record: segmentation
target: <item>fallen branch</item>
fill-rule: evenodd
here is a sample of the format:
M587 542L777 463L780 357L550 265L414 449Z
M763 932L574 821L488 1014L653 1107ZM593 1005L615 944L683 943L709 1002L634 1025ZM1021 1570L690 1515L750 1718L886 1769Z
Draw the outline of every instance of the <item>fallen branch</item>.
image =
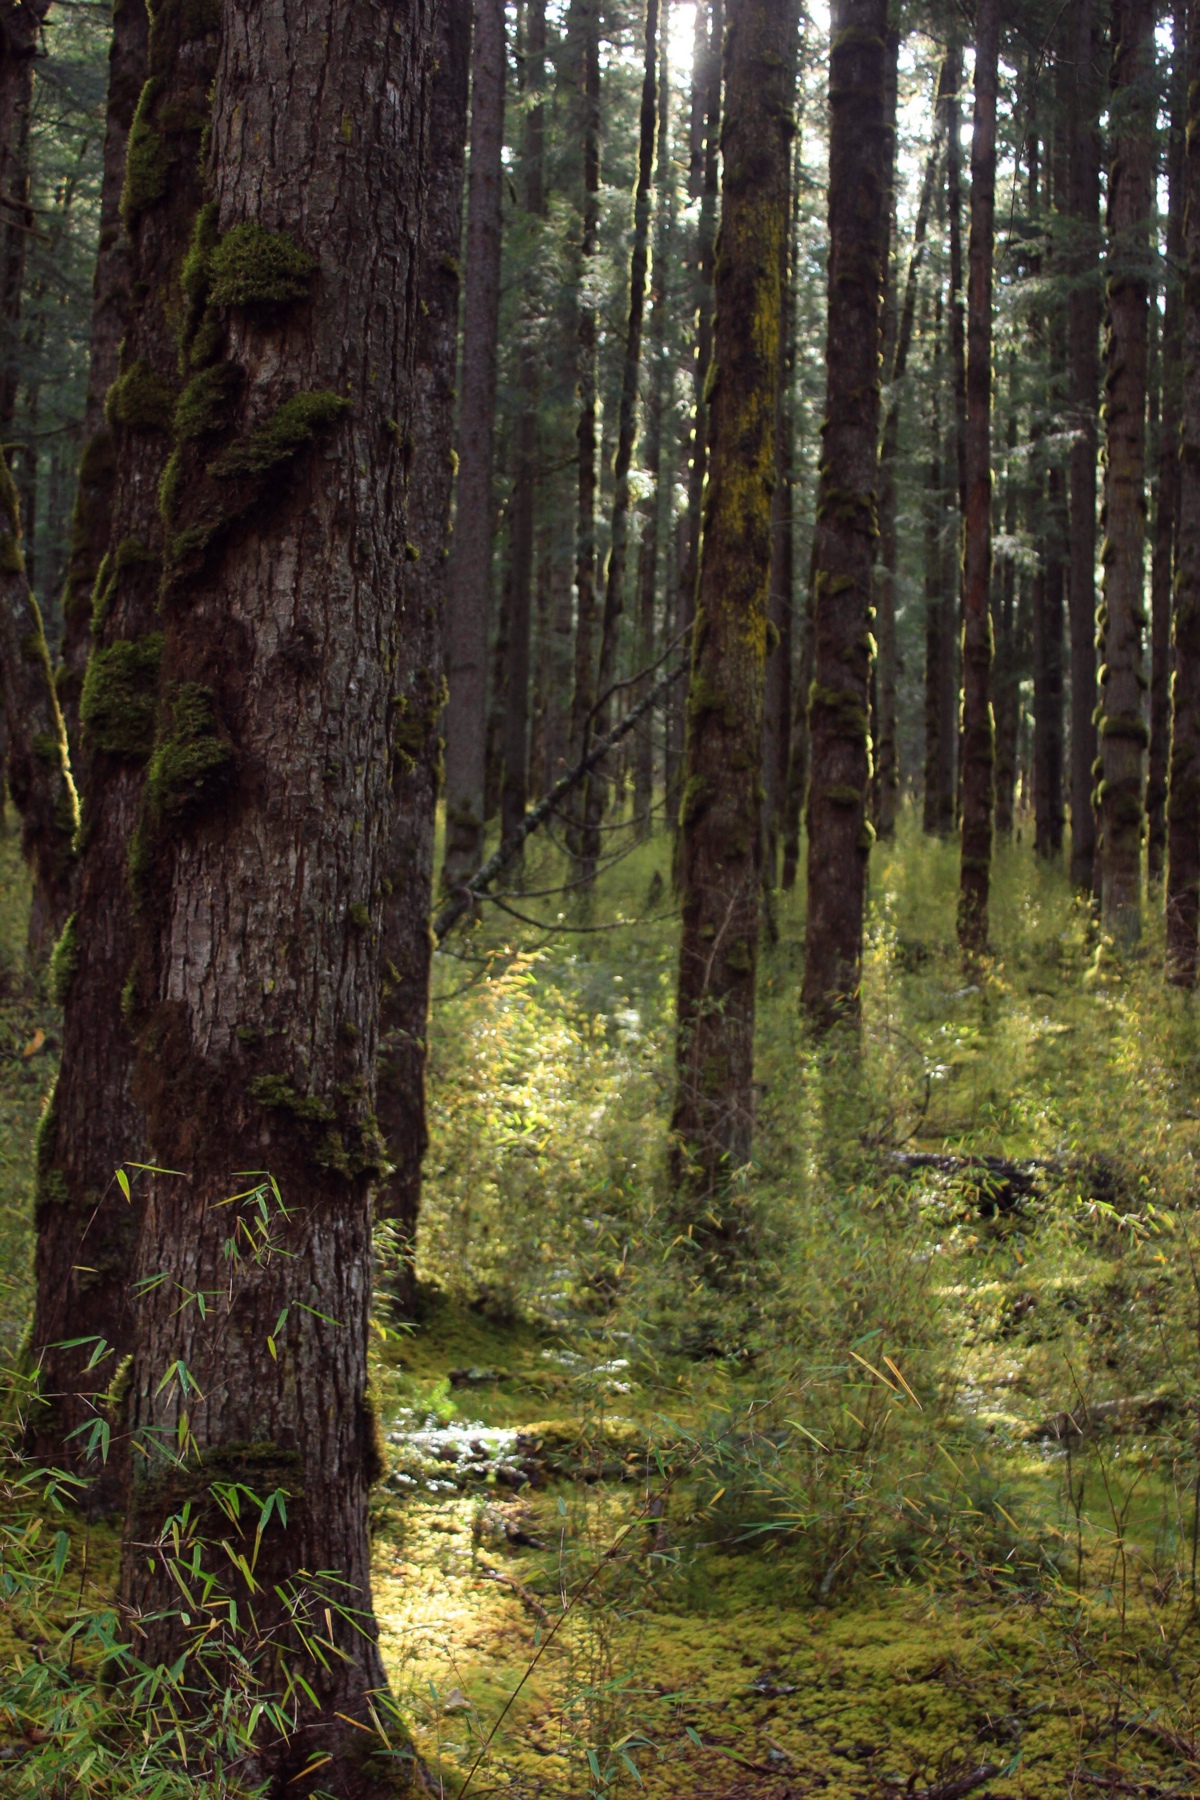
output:
M515 859L525 842L552 814L565 796L582 782L662 698L683 673L687 665L682 663L658 681L614 728L597 740L573 768L563 775L535 806L527 810L519 826L505 839L474 875L451 892L433 921L433 936L440 943L464 915L473 910L474 901L485 894L488 887Z
M534 1616L540 1624L546 1624L550 1616L548 1610L527 1585L518 1579L502 1572L487 1564L480 1564L478 1571L478 1578L494 1582L509 1589Z

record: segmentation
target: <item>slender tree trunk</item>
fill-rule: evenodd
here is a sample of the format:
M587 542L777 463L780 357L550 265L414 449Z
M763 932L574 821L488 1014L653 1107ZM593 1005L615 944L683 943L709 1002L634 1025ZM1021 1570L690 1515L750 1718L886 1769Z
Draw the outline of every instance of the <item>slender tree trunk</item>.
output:
M944 434L941 405L942 375L943 305L940 278L934 301L933 333L928 386L929 457L924 498L923 544L925 596L925 663L923 831L937 835L943 830L941 805L945 784L942 761L946 754L942 728L942 703L943 638L950 629L948 598L943 585L944 559L942 541L945 506L942 459Z
M953 420L955 462L961 518L965 525L967 498L966 438L967 422L967 357L963 289L961 163L961 112L960 91L963 79L962 46L952 37L939 79L939 96L944 112L947 136L946 197L948 216L950 279L948 306L948 326L954 403Z
M996 782L995 827L997 835L1010 840L1013 834L1017 760L1017 741L1020 707L1016 623L1016 568L1011 552L1004 560L1001 576L996 637L997 643L994 677L996 748ZM1004 525L1006 536L1011 544L1017 535L1019 486L1014 466L1018 421L1014 356L1010 363Z
M680 632L691 629L695 615L701 529L701 509L707 465L709 425L706 391L713 341L714 250L717 225L722 88L722 52L726 0L708 0L709 33L704 54L695 64L692 106L692 135L694 144L701 115L705 121L703 158L692 157L689 194L701 200L695 254L696 344L693 365L693 399L686 514L682 523L676 625ZM672 744L674 768L682 772L685 755L685 719L678 702L669 713L668 733ZM668 789L668 810L674 824L679 825L678 797ZM706 0L698 0L696 53L699 58L701 18Z
M382 961L376 1114L388 1151L389 1173L381 1178L375 1197L375 1218L392 1222L396 1236L389 1286L398 1314L411 1317L414 1299L414 1256L421 1195L421 1167L428 1140L425 1103L425 1073L432 944L429 925L434 869L434 820L440 770L446 575L452 492L453 384L459 308L458 249L461 241L463 169L468 103L471 31L471 0L441 0L436 13L426 166L439 171L425 198L421 227L419 290L421 301L408 425L407 538L419 554L402 564L400 654L393 687L390 756L390 839L385 852L380 946Z
M858 1012L867 862L873 832L867 814L869 771L868 710L871 646L868 625L876 541L882 293L887 239L886 0L840 0L833 17L830 59L829 262L826 356L826 407L813 553L815 612L815 666L810 698L811 764L808 803L808 903L803 1005L810 1019L821 1025Z
M21 375L20 326L27 244L35 222L30 203L30 130L33 93L33 66L50 0L0 0L0 441L10 441Z
M1096 0L1074 0L1071 21L1073 83L1070 159L1071 240L1068 337L1071 441L1069 472L1070 565L1069 582L1071 688L1071 881L1078 892L1092 889L1096 831L1093 792L1097 739L1094 715L1096 704L1096 487L1099 368L1098 349L1101 300L1099 208L1099 35L1095 13Z
M884 408L878 486L879 548L873 583L873 599L875 651L872 657L870 695L872 766L870 817L876 834L893 835L898 792L896 721L895 512L894 482L889 494L888 472L883 463L882 437L886 432L887 412ZM888 243L885 253L881 377L885 390L890 384L896 356L898 323L899 252L896 177L896 124L898 109L898 64L900 33L891 26L886 35L888 55L885 103L888 137L886 214L888 223Z
M880 451L880 528L881 550L876 612L880 670L880 729L877 753L878 807L876 823L880 837L891 837L894 833L900 786L897 746L896 690L897 668L896 633L896 593L898 554L896 471L901 403L916 314L916 302L928 223L938 173L939 149L936 143L928 156L914 224L913 242L891 364L885 373L889 391Z
M1186 7L1177 3L1174 13L1174 47L1170 89L1170 115L1167 150L1168 190L1164 308L1161 337L1161 396L1159 448L1156 473L1151 590L1151 645L1150 732L1146 799L1148 875L1152 883L1162 880L1166 848L1166 792L1170 747L1171 621L1173 562L1178 505L1179 465L1181 304L1180 281L1183 241L1183 136L1186 107Z
M667 358L667 320L670 262L675 240L675 189L670 124L669 0L663 0L659 50L656 207L649 337L649 388L646 401L646 439L645 470L650 489L643 504L637 580L638 602L637 664L647 668L655 657L655 617L663 520L669 525L670 466L664 479L663 422L670 371ZM634 813L640 838L650 837L654 771L654 718L648 717L638 732L635 744ZM635 701L647 690L643 683Z
M815 599L810 568L805 597L793 697L789 755L782 826L783 856L780 887L788 893L794 888L799 870L801 820L807 805L811 760L811 738L809 724L809 702L815 663Z
M1166 964L1169 978L1180 987L1195 987L1200 963L1200 601L1200 0L1190 0L1187 15L1188 80L1186 130L1183 143L1183 239L1182 248L1180 428L1178 538L1173 629L1172 737L1167 808Z
M450 888L465 879L481 861L485 804L488 639L492 581L493 477L502 206L502 148L506 67L504 0L476 0L473 57L469 188L467 204L466 267L455 523L447 607L447 651L449 698L445 721L446 844L442 882Z
M256 1534L255 1594L229 1576L237 1602L304 1672L299 1729L283 1742L271 1731L246 1779L303 1793L308 1766L327 1757L317 1782L347 1799L396 1791L396 1765L379 1765L362 1743L385 1680L371 1613L366 1494L380 1467L365 1367L371 1266L370 1187L386 1156L374 1117L383 867L392 828L388 746L393 669L406 653L395 572L405 562L404 457L421 299L416 260L432 8L413 9L403 31L371 0L295 14L288 0L223 0L223 49L214 85L208 256L191 261L183 349L197 371L175 416L178 481L167 481L161 692L141 830L146 873L139 916L139 1077L154 1162L184 1175L151 1174L138 1270L144 1282L128 1406L138 1450L126 1523L119 1601L151 1666L180 1656L198 1625L179 1609L170 1550L155 1554L185 1498L202 1537L232 1529L218 1507L223 1483L288 1498ZM288 1591L300 1587L332 1648L321 1664L305 1653L289 1620ZM271 1170L259 1187L264 1211L245 1197L247 1170Z
M1106 359L1104 600L1101 615L1100 651L1103 668L1100 709L1101 908L1104 927L1123 946L1136 942L1141 930L1141 842L1143 827L1143 761L1148 736L1143 700L1145 434L1149 217L1152 204L1153 148L1147 60L1152 54L1154 14L1150 0L1116 0L1113 27L1114 150L1109 179L1108 341Z
M784 834L794 703L793 687L795 584L794 468L795 460L795 405L793 389L796 347L796 303L795 280L799 210L800 136L799 127L789 155L789 229L782 248L783 313L781 326L775 449L775 486L772 498L772 540L769 629L764 696L764 888L774 890L778 877L780 837ZM789 32L788 93L797 98L797 77L803 25L798 19L797 30Z
M674 1185L688 1196L685 1215L694 1235L710 1241L717 1256L732 1247L736 1220L713 1213L717 1197L750 1154L754 1114L753 1061L754 996L759 914L762 710L770 564L770 499L773 480L778 346L782 312L781 243L788 229L788 149L793 129L786 75L789 7L730 0L725 33L722 220L715 274L714 373L709 383L711 438L698 605L704 628L695 634L688 704L687 772L681 813L680 880L682 907L672 1168Z
M590 732L603 737L612 723L608 694L616 678L620 621L623 613L630 516L630 472L636 438L642 333L647 273L657 111L658 0L647 0L637 177L626 333L614 468L614 488L597 681L597 705ZM603 773L597 770L587 782L581 867L587 879L593 879L600 848L599 834L607 788Z
M971 156L966 459L967 492L963 571L964 620L963 645L962 822L958 932L963 951L972 955L986 948L994 791L994 731L990 696L991 648L990 617L991 517L990 418L996 102L999 26L998 0L976 0L975 114Z
M596 532L598 433L598 321L592 286L593 261L599 250L600 118L599 0L573 0L570 21L578 62L583 183L581 258L577 306L579 406L577 441L576 613L570 755L575 762L586 748L596 696L595 639L597 620L597 555Z
M99 568L108 545L115 476L114 436L104 417L104 399L117 374L119 345L126 331L130 304L130 246L119 211L129 131L145 77L148 25L145 0L127 0L113 12L97 261L94 275L91 351L83 428L84 438L75 499L65 593L62 648L57 684L73 756L79 753L79 699L91 642L92 600Z
M164 627L158 608L165 541L158 494L167 469L173 411L180 388L177 293L202 194L198 162L203 118L193 100L212 83L219 41L198 13L178 17L154 35L120 206L130 245L130 305L119 365L105 408L114 459L109 544L97 575L92 615L92 649L80 700L83 825L76 911L60 961L65 1009L61 1071L38 1138L36 1298L31 1350L40 1363L43 1407L35 1423L35 1451L41 1458L72 1466L83 1461L84 1441L67 1435L97 1417L93 1396L108 1389L133 1340L132 1278L143 1204L137 1180L127 1202L114 1178L119 1165L147 1161L143 1108L134 1091L135 1032L145 997L135 973L136 929L144 872L143 840L137 831L156 710ZM94 1500L103 1508L122 1504L126 1439L117 1431L113 1453L97 1480ZM64 1338L103 1338L109 1353L88 1370L91 1346L63 1348Z
M520 410L516 426L515 468L510 525L512 589L506 664L501 823L501 837L510 836L525 812L529 785L529 705L536 504L539 455L538 408L540 387L539 308L529 298L522 319L523 336L518 363ZM544 108L541 98L546 50L545 0L531 0L526 12L526 42L524 48L524 95L527 105L522 163L524 208L531 221L540 221L545 211L544 152Z

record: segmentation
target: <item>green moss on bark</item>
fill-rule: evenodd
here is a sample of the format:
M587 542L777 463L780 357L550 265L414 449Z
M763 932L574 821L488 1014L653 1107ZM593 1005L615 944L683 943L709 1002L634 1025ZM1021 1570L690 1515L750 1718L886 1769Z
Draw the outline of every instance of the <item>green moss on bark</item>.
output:
M134 640L122 639L91 654L81 693L80 718L85 733L93 746L105 753L136 761L145 759L153 748L158 674L163 648L162 633L151 633Z
M170 431L176 394L170 384L153 370L147 361L139 359L117 377L108 391L105 402L105 418L111 428L122 426L130 429Z
M212 690L200 683L181 683L172 695L167 708L168 726L155 743L146 776L146 793L152 812L160 818L207 799L223 786L231 770L234 750L219 734Z
M245 437L234 443L209 465L209 474L222 479L266 475L293 458L309 445L319 432L333 424L350 406L350 401L330 391L301 392L283 403L270 418Z
M209 300L215 305L271 308L307 297L316 260L286 233L269 232L250 222L234 226L209 252Z

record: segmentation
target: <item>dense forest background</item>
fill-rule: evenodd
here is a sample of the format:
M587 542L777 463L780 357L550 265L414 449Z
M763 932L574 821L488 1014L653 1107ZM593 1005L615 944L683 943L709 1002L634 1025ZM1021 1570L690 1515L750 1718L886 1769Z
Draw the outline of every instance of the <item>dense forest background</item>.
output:
M1200 9L1138 0L806 7L793 0L339 0L0 0L0 1350L0 1795L679 1795L704 1800L1196 1793L1200 1780L1200 1258L1195 1167L1200 1110Z

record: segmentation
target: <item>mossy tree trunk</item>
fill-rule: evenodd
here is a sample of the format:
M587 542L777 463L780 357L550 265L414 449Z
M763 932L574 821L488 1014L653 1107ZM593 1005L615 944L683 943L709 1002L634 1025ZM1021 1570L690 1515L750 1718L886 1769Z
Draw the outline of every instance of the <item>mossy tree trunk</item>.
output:
M616 679L619 633L624 607L630 516L630 473L637 432L641 346L647 277L657 115L658 0L647 0L633 237L628 294L628 304L615 454L610 546L606 563L595 711L587 737L604 737L612 724L610 692ZM593 880L600 851L600 830L609 783L599 769L589 777L585 796L581 870L586 880Z
M1151 665L1148 764L1146 795L1148 876L1153 883L1162 880L1166 848L1166 792L1170 748L1171 618L1173 565L1178 504L1180 397L1180 271L1183 237L1183 138L1186 107L1186 7L1181 3L1175 6L1167 141L1168 205L1160 361L1161 373L1160 424L1155 493L1151 588Z
M693 263L696 331L692 373L692 406L687 461L687 510L681 523L676 622L679 633L691 628L695 615L701 527L701 510L708 455L709 427L706 387L712 354L714 251L718 205L720 124L722 99L722 47L725 17L724 0L697 0L693 72L689 198L701 200ZM679 703L673 702L668 720L668 754L667 807L672 823L678 827L680 792L685 751L685 714ZM707 19L707 37L702 29Z
M402 563L400 634L390 733L391 833L385 856L380 944L382 959L376 1113L391 1167L375 1193L375 1218L391 1222L396 1234L389 1286L398 1314L411 1317L414 1298L414 1256L421 1195L421 1164L427 1145L425 1078L432 944L429 922L433 886L435 809L440 775L446 575L450 533L455 360L460 284L458 269L471 37L471 0L441 0L437 13L429 107L427 166L440 172L429 184L421 222L420 313L408 424L407 537L417 554Z
M961 770L962 813L958 934L963 951L971 955L986 948L994 791L994 732L990 688L992 653L990 609L991 553L991 477L990 454L991 370L996 108L999 25L998 0L978 0L975 19L975 109L972 141L969 256L966 467L967 498L963 558L963 683Z
M502 150L506 69L504 0L476 0L472 87L456 501L447 615L448 703L445 718L446 844L441 878L448 888L462 883L481 863L484 825L488 680L488 639L492 594L493 494L502 214Z
M7 444L11 436L20 377L20 325L28 241L36 223L30 204L30 132L33 95L33 69L50 0L0 0L0 438Z
M118 371L118 354L130 312L130 246L120 211L128 138L135 107L145 81L148 29L145 0L126 0L115 9L110 55L97 259L94 279L91 346L82 448L73 515L64 599L64 629L56 681L72 754L79 752L79 699L91 643L91 608L96 579L108 543L115 474L115 438L104 417L104 399Z
M641 507L641 535L638 550L637 589L638 597L637 666L647 668L655 659L657 602L663 517L669 525L673 469L671 456L664 458L664 418L670 372L667 345L670 263L676 240L676 207L674 165L670 137L671 117L669 41L670 0L663 0L659 37L658 107L655 224L651 276L651 306L648 337L648 389L645 402L646 422L645 472L650 488ZM654 721L650 716L639 729L635 740L634 813L638 835L644 838L651 836L654 771ZM649 677L633 695L635 703L647 689Z
M166 532L160 696L139 835L138 1074L153 1162L148 1190L139 1261L143 1287L127 1406L138 1454L126 1520L119 1599L148 1663L172 1662L190 1643L167 1556L149 1554L186 1498L207 1537L230 1531L214 1484L239 1482L260 1496L286 1491L286 1518L241 1514L256 1549L254 1619L311 1685L295 1695L301 1727L283 1742L271 1731L247 1776L280 1792L395 1793L398 1776L372 1761L370 1696L385 1687L370 1601L367 1491L381 1470L366 1379L372 1185L387 1157L374 1112L384 874L391 843L395 669L406 670L405 613L396 573L406 561L405 480L421 308L419 249L432 7L413 6L403 29L377 0L296 10L290 0L222 0L222 50L213 87L208 200L196 216L179 349L191 376L174 410L174 453L161 493ZM296 1582L307 1590L332 1649L321 1666L295 1641L285 1597ZM244 1171L271 1171L259 1212ZM336 1571L337 1588L304 1571ZM250 1593L229 1573L243 1611Z
M509 531L511 590L503 690L504 719L500 817L502 838L510 836L519 824L528 800L530 743L529 726L536 509L539 458L540 310L535 293L529 293L523 313L517 375L520 408L515 428L514 472ZM526 109L522 159L523 205L530 231L530 247L536 251L538 226L545 212L543 84L546 52L545 0L531 0L525 11L525 37L520 65Z
M796 428L794 382L796 348L796 270L800 180L800 119L789 159L789 228L784 241L783 298L776 424L775 487L772 497L772 540L769 629L764 701L764 889L773 891L778 881L780 845L785 829L794 698L795 517L795 448ZM794 27L789 19L789 91L795 104L802 27L798 15Z
M1181 285L1181 351L1178 543L1174 589L1174 674L1172 690L1172 737L1167 808L1166 952L1168 977L1181 987L1195 987L1200 966L1200 616L1200 0L1191 0L1187 15L1188 69L1187 108L1183 160L1183 231Z
M833 15L830 59L829 260L825 414L813 553L815 660L809 703L811 754L808 805L808 904L803 1006L819 1026L858 1012L867 862L873 830L867 815L870 766L868 695L873 643L869 628L876 543L882 305L887 237L887 168L889 133L885 112L887 10L885 0L841 0Z
M680 839L681 936L672 1168L682 1219L719 1251L728 1249L737 1224L722 1211L719 1196L750 1153L754 1119L753 1040L761 849L759 833L763 687L767 629L776 398L782 307L783 242L788 229L788 156L792 122L787 80L787 9L768 0L729 0L725 34L722 217L715 264L714 362L709 384L709 467L688 706L688 735Z
M144 1114L135 1092L136 934L141 895L137 825L154 730L163 639L158 603L164 562L164 530L158 499L171 449L172 417L181 387L178 319L187 303L184 264L201 195L198 159L207 110L202 101L215 70L218 39L203 11L163 6L149 33L147 78L129 136L120 212L130 241L130 304L118 373L105 402L115 464L107 547L96 580L90 620L91 650L80 700L82 843L75 917L58 957L57 981L65 1004L62 1058L55 1095L38 1132L36 1298L31 1349L40 1362L45 1411L35 1421L35 1453L70 1465L81 1461L85 1439L64 1442L68 1434L99 1416L98 1400L134 1340L132 1279L141 1215L140 1187L127 1202L114 1177L121 1163L146 1161ZM119 1430L107 1465L98 1478L96 1500L102 1507L121 1504L125 1441ZM88 1371L91 1346L59 1348L64 1338L104 1338L110 1353Z
M1096 834L1093 794L1096 751L1096 526L1097 430L1101 294L1099 205L1100 201L1100 36L1095 0L1074 0L1070 18L1071 59L1073 67L1070 160L1070 216L1068 312L1069 416L1072 433L1069 468L1069 598L1071 689L1071 881L1076 890L1087 893L1093 886Z
M1100 619L1101 692L1099 725L1101 780L1098 791L1100 822L1101 910L1104 927L1122 946L1135 942L1140 935L1144 757L1148 734L1144 703L1143 635L1146 624L1144 568L1145 508L1145 446L1149 221L1153 197L1153 95L1148 70L1153 47L1154 10L1150 0L1116 0L1113 19L1112 114L1113 155L1108 186L1109 272L1105 391L1104 591Z

